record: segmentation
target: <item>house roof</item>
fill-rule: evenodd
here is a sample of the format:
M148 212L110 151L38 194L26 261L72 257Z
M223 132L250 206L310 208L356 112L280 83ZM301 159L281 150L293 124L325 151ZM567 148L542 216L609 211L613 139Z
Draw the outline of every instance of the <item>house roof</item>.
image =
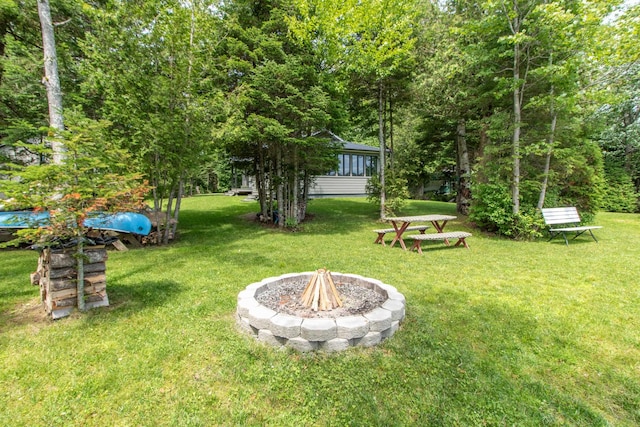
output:
M325 135L330 138L343 144L343 147L345 150L358 151L378 152L379 151L378 147L374 147L366 145L360 144L355 143L343 140L343 139L336 135L332 132L328 130L322 130L311 135L317 137Z

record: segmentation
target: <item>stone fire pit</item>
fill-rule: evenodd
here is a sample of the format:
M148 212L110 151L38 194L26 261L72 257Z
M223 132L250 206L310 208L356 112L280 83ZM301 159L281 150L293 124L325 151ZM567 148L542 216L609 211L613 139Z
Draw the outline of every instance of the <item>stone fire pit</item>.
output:
M353 346L375 346L395 333L405 316L405 298L397 289L378 280L353 274L331 273L338 291L345 290L345 307L335 310L320 312L291 307L288 300L299 299L302 295L291 295L289 289L299 285L303 288L315 273L313 272L287 274L277 277L268 278L256 283L251 284L238 294L237 311L237 321L241 329L251 334L261 341L275 346L291 348L303 352L321 350L330 352L344 350ZM359 291L376 293L365 302L349 301L356 299ZM272 308L260 302L262 296L268 296L273 301L275 292L278 303L268 303Z

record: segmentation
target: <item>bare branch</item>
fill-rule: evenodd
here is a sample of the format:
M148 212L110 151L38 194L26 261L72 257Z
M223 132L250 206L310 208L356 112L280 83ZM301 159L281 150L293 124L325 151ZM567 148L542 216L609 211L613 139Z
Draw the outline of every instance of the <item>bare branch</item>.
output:
M54 22L53 25L54 27L61 26L65 25L72 21L73 18L70 18L64 21L58 22Z

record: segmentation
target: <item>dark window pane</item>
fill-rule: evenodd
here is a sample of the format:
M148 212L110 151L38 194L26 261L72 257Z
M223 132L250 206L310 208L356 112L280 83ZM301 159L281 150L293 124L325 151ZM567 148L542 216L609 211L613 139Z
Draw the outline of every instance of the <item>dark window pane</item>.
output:
M375 156L366 156L365 162L366 166L366 176L372 176L377 175L377 164L378 158Z
M352 171L354 176L365 176L364 157L363 155L354 155L352 156L353 162L353 166Z
M351 156L348 154L341 154L339 157L340 165L339 163L338 174L340 176L348 176L350 175L351 167Z

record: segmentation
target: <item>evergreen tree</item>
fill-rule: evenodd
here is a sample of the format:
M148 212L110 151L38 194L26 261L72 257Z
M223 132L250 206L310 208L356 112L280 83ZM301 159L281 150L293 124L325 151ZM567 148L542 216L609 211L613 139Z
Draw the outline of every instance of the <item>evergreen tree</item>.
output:
M285 1L236 1L228 9L226 37L222 46L226 58L222 65L229 93L228 102L228 119L219 130L219 139L226 141L229 150L235 158L247 160L250 174L256 176L262 217L268 220L277 219L279 226L295 227L305 216L308 191L313 176L325 173L334 165L336 156L330 141L314 138L314 134L330 125L335 105L319 61L308 43L289 37L287 17L296 12L293 6Z

